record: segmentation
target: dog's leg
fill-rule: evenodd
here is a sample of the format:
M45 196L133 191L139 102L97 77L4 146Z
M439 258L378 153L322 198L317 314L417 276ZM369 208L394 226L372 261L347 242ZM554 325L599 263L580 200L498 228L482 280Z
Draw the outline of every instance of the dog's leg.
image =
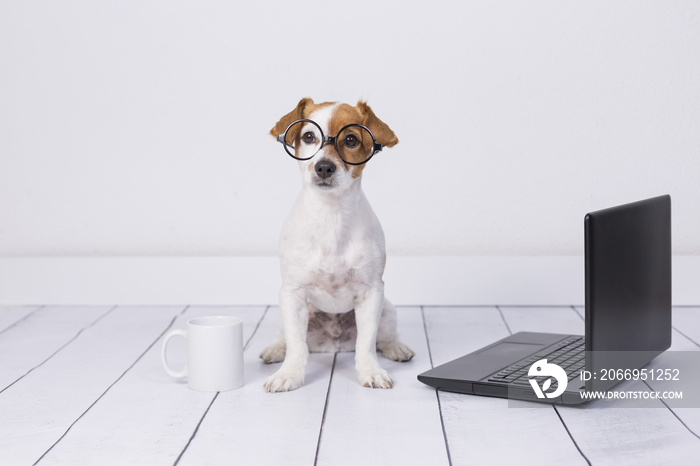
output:
M355 310L355 315L357 331L356 352L355 360L358 379L363 386L375 388L392 388L393 383L388 373L380 367L376 354L376 346L378 329L384 302L383 292L381 288L374 288L367 295L363 301L356 303Z
M396 310L391 302L384 298L384 302L382 316L379 325L377 337L377 349L383 353L386 358L396 361L404 362L412 359L415 354L410 348L399 340L396 332L397 322Z
M279 370L267 378L264 385L266 392L280 392L293 390L299 388L303 383L306 366L308 361L309 351L306 341L309 313L305 300L291 289L287 289L283 286L280 292L280 308L286 345L286 356Z
M259 357L263 359L264 364L268 364L282 362L285 358L286 352L286 348L282 315L280 314L278 321L278 331L274 343L266 347L261 353Z

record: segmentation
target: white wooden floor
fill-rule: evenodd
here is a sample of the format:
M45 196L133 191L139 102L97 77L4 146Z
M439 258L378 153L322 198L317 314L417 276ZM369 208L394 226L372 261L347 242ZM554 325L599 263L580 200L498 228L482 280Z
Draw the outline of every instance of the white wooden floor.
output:
M583 408L536 406L529 408L509 408L507 400L437 392L415 380L419 373L515 332L525 330L583 334L584 326L581 308L433 307L399 307L399 329L403 339L417 354L408 364L380 359L396 381L394 390L373 390L361 387L355 378L352 353L311 354L304 388L289 393L269 394L263 392L262 381L277 367L263 365L257 354L273 339L278 311L275 307L38 307L0 308L0 465L58 464L63 465L173 465L381 464L460 465L484 463L551 464L697 464L700 457L700 409L625 409L623 401L604 405L593 403ZM163 333L199 315L235 315L244 319L245 355L245 386L239 390L215 394L194 392L165 375L160 366L159 351ZM700 308L674 308L674 349L700 351ZM172 359L182 358L182 347L172 347Z

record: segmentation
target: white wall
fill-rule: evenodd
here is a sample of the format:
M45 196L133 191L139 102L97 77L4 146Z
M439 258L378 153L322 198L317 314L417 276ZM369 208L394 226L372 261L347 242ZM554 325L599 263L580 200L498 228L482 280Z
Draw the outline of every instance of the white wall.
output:
M674 201L674 254L700 255L700 2L423 1L213 2L135 1L3 1L0 5L0 256L90 255L240 255L275 254L279 229L299 186L298 168L266 132L302 97L352 102L364 97L399 136L401 144L372 160L365 172L364 187L385 228L390 254L533 255L581 255L583 218L587 211L668 192Z

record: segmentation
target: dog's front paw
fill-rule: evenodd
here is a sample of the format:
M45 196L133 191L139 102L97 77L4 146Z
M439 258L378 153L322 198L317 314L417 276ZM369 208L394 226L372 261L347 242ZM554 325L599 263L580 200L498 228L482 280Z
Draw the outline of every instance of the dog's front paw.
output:
M379 367L371 369L357 370L357 375L360 382L364 387L375 388L389 389L393 387L393 382L388 372Z
M259 357L262 359L265 364L275 363L284 361L286 353L286 345L282 342L277 342L265 348L261 353Z
M415 353L406 345L398 340L394 340L382 348L382 352L386 358L396 361L403 362L408 361L414 357Z
M267 378L264 384L265 391L269 393L284 392L294 390L300 387L303 383L303 372L300 374L296 372L292 372L281 369L276 372Z

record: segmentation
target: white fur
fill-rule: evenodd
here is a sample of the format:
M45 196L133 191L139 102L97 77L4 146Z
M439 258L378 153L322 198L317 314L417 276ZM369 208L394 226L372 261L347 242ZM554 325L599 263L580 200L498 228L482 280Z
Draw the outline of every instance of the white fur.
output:
M311 160L299 162L302 178L302 189L282 230L280 249L283 283L280 293L281 330L277 340L260 354L266 363L284 361L280 369L266 380L265 389L269 392L293 390L302 385L309 351L336 351L348 348L330 338L308 338L309 317L320 311L331 314L347 313L354 309L356 328L344 332L337 317L324 317L324 328L330 336L347 335L347 341L355 340L356 371L361 384L371 387L391 388L393 383L388 373L380 367L376 354L378 348L390 359L406 361L413 357L413 352L396 338L396 313L394 307L384 296L383 272L385 260L385 243L383 230L361 188L361 177L353 178L351 169L346 169L332 145L326 145ZM319 124L326 135L335 106L328 106L314 112L308 117ZM325 158L335 163L337 170L325 182L315 172L314 165Z

